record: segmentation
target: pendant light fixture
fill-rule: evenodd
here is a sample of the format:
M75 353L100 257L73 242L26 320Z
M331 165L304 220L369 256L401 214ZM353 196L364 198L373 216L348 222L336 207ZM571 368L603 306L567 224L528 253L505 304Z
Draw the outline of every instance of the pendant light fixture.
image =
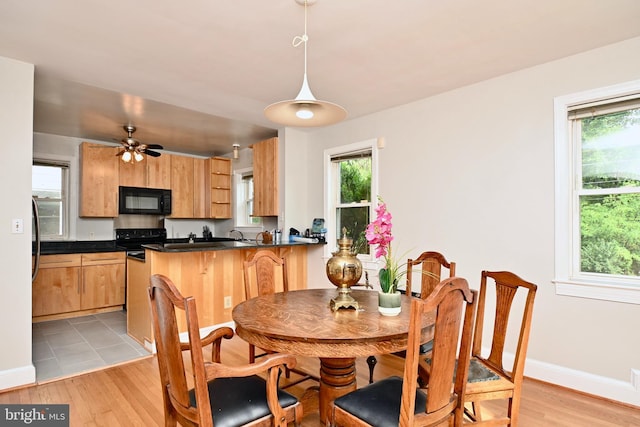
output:
M304 43L304 72L302 86L298 94L295 99L283 101L272 104L265 108L264 112L266 117L273 122L287 126L296 127L312 127L330 125L346 119L347 114L346 110L339 105L326 101L317 100L312 93L308 84L307 75L307 45L308 41L307 28L307 10L309 6L315 3L315 0L294 0L299 4L304 6L305 14L304 31L304 35L294 37L293 42L294 48Z

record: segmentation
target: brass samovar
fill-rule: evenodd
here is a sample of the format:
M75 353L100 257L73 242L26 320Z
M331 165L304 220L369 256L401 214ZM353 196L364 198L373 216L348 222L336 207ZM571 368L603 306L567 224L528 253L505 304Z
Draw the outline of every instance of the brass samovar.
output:
M326 272L327 276L331 282L338 287L338 295L330 301L332 311L341 308L347 308L351 307L357 309L359 308L358 302L350 295L350 287L358 282L362 274L362 263L357 257L357 253L353 251L353 239L348 237L346 228L342 228L343 235L338 241L338 249L329 260L326 265Z

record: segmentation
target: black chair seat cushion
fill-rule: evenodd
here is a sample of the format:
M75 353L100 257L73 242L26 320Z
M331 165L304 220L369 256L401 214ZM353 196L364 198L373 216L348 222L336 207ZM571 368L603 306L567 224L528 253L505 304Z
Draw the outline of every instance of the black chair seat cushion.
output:
M397 427L399 423L402 394L402 385L403 381L400 377L394 376L376 382L350 393L335 400L335 405L376 427ZM426 394L420 390L416 390L416 395L415 414L424 413L426 405Z
M208 382L208 389L214 423L215 427L229 427L243 425L270 414L266 396L266 381L257 375L247 377L219 378ZM285 408L296 403L298 398L280 389L277 396L281 406ZM190 390L190 397L191 405L196 406L194 390Z

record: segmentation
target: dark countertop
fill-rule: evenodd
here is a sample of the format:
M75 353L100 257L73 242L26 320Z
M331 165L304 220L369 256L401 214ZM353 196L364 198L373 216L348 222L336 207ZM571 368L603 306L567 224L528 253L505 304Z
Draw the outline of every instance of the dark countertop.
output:
M323 245L324 242L313 243L296 241L292 242L288 241L277 244L264 244L253 241L233 241L203 242L197 241L194 243L173 243L169 242L165 244L151 244L143 245L143 248L150 250L161 252L182 252L205 251L211 251L235 249L245 249L266 247L309 246Z
M218 238L208 241L198 238L195 243L188 243L187 239L167 239L166 245L158 244L151 244L143 245L144 248L162 252L181 252L222 250L247 248L270 247L303 246L313 246L326 244L324 242L312 243L307 242L289 241L282 242L278 244L265 244L254 241L240 241L224 238ZM45 241L41 242L41 255L108 252L126 251L126 248L117 246L115 240L97 240L95 241ZM35 242L32 245L32 255L35 255Z
M97 241L45 241L41 242L41 255L60 254L87 253L124 251L126 249L116 246L115 240L104 240L100 241L96 240ZM32 245L32 254L35 255L35 242Z

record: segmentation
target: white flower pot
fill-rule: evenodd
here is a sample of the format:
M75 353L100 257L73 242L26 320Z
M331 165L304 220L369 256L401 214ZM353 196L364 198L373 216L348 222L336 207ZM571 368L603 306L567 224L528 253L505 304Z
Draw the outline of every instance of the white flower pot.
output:
M380 291L378 301L378 310L382 315L387 316L397 316L401 311L401 294L398 290L394 293L385 293Z

